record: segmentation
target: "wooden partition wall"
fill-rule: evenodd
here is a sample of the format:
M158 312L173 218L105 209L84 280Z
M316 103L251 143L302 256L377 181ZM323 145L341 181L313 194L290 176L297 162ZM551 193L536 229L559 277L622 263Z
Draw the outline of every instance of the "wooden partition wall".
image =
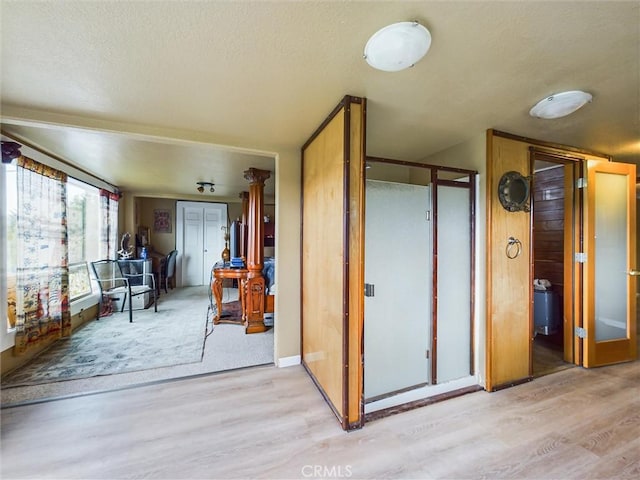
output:
M496 135L489 131L487 141L487 245L488 250L487 269L487 370L486 389L491 390L530 378L530 341L531 289L530 285L531 273L531 240L530 213L525 211L511 212L504 209L500 203L497 194L499 181L502 175L509 171L516 171L525 176L530 176L529 145ZM507 257L506 252L507 241L511 237L519 240L522 246L520 255L512 259Z
M366 99L346 96L302 148L302 245L301 274L302 362L338 418L344 430L362 426L362 338L364 298L363 281L364 138Z
M486 329L486 389L490 391L513 385L531 379L533 303L532 221L530 211L509 212L502 207L496 193L501 176L508 171L516 171L526 176L531 175L532 158L550 161L554 159L567 163L564 169L564 185L565 191L564 266L564 345L565 361L581 364L582 339L575 335L574 328L582 326L582 297L583 293L582 268L575 260L574 254L579 248L580 232L583 227L579 212L582 194L574 195L574 181L578 178L581 162L594 160L598 163L611 161L608 156L572 147L548 143L496 131L490 129L487 133L487 185L486 189L487 215L487 278ZM517 258L508 258L504 250L510 236L520 240L522 246L521 253ZM573 228L569 228L569 223L574 223ZM565 221L568 216L572 222Z

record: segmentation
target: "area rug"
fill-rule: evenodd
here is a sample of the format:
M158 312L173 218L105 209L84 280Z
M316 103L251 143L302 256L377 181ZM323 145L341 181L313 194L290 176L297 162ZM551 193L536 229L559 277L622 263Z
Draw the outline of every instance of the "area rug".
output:
M62 339L26 365L2 378L2 389L7 388L129 372L190 363L201 362L207 325L207 287L189 287L174 290L159 297L157 314L152 308L134 311L133 324L128 322L128 312L112 314L97 321L93 320L78 330L68 339Z

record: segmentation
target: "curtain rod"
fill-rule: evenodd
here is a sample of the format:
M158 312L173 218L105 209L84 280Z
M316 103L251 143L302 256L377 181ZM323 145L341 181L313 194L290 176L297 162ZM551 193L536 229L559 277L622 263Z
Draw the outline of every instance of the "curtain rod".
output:
M104 184L112 188L116 192L120 193L120 189L116 186L79 166L75 165L68 161L39 147L37 147L23 140L19 137L8 133L3 130L0 130L1 134L11 140L19 143L23 146L31 149L54 160L59 162L66 166L78 171L89 177L99 181Z

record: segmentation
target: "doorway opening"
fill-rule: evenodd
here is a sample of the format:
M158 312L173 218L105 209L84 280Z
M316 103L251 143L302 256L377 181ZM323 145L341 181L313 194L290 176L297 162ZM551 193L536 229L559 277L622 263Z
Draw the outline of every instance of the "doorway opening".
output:
M566 369L574 366L574 356L571 332L574 328L574 282L578 280L574 272L574 240L581 232L574 232L575 218L580 212L574 199L575 191L574 166L579 165L580 159L570 159L534 150L531 157L532 171L531 206L532 249L533 301L531 335L531 354L530 373L532 377L538 377Z

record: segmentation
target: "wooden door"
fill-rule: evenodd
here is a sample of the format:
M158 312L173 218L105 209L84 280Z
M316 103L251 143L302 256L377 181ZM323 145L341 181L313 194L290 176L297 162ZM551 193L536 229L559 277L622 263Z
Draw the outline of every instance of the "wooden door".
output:
M364 301L363 282L363 246L365 99L346 96L302 148L302 212L301 275L302 363L331 407L344 429L359 428L362 424L362 330Z
M637 354L636 325L636 278L637 272L636 256L635 165L610 162L588 161L583 244L586 255L584 273L584 304L583 331L578 331L583 339L583 366L593 367L634 360Z

